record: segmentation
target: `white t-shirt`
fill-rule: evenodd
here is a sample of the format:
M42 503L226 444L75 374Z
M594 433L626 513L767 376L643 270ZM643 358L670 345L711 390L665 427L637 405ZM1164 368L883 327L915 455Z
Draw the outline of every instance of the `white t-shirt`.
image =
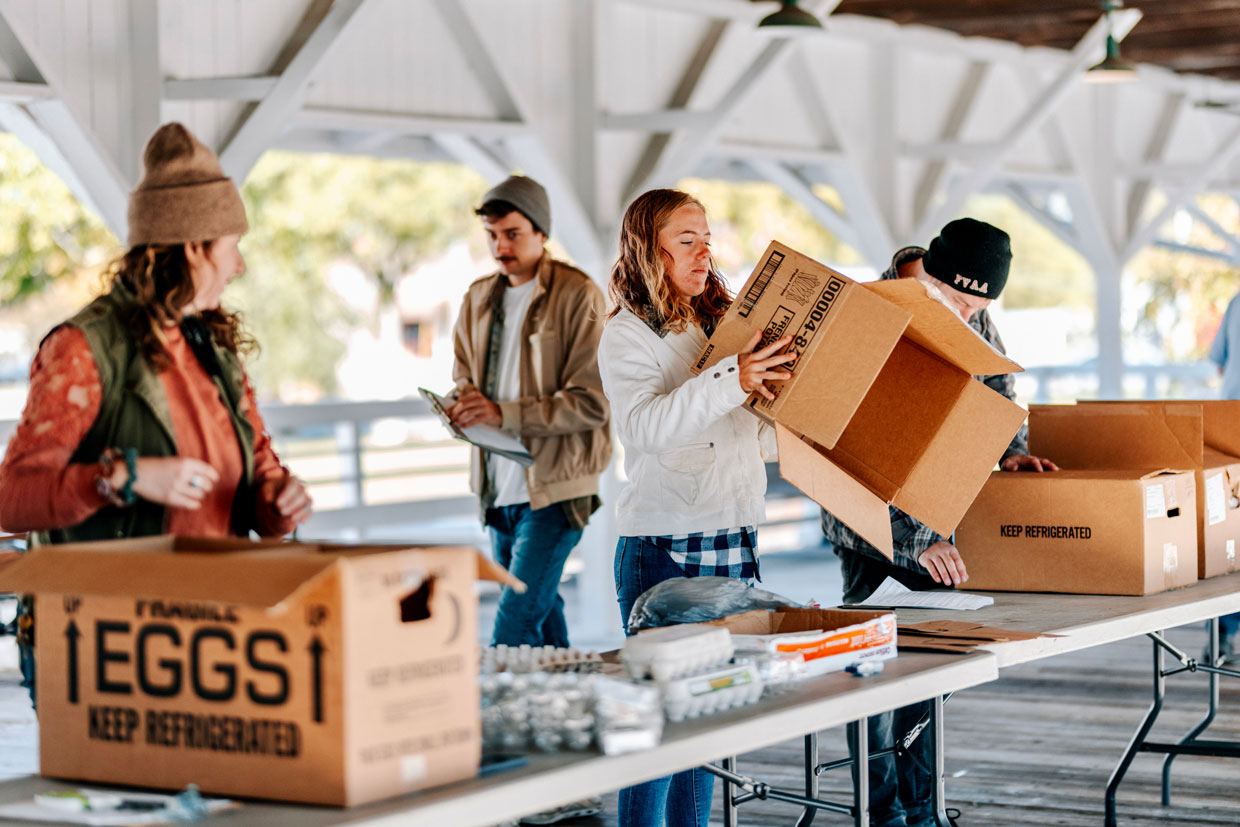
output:
M509 286L505 289L503 301L504 319L503 334L498 356L496 397L493 401L497 403L520 399L520 374L521 340L525 319L537 281L533 278L518 287ZM488 472L496 494L495 507L529 502L529 496L524 467L515 462L489 453L488 458Z

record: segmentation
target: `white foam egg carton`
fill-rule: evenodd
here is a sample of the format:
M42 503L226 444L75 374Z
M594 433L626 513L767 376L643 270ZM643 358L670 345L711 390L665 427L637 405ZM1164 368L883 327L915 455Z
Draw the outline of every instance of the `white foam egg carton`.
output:
M734 653L730 631L726 628L699 624L683 624L644 631L627 639L619 657L633 679L650 677L657 681L666 681L693 674L728 662Z
M659 683L663 698L665 717L674 722L710 714L756 702L761 697L764 686L756 665L751 663L729 665L702 673Z

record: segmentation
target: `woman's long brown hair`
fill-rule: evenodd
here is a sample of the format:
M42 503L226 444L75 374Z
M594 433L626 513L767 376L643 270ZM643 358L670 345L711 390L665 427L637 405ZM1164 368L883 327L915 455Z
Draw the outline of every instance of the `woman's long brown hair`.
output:
M182 308L192 301L196 293L183 244L170 245L141 245L133 247L111 266L111 285L122 285L134 299L133 304L123 312L125 325L137 337L142 355L160 371L170 366L171 362L161 331L168 326L179 325L182 320ZM243 355L257 350L257 342L243 329L240 314L219 309L201 311L199 315L210 331L214 340L218 345L235 354ZM204 248L209 251L212 241L204 242Z
M721 274L711 256L705 291L701 295L690 298L675 294L667 276L667 267L670 257L659 244L659 234L676 210L689 204L705 209L696 198L682 191L671 189L657 189L646 192L632 202L624 214L619 241L619 257L611 271L609 293L615 306L609 316L614 316L622 307L648 321L656 323L674 332L683 332L690 323L696 323L709 333L718 319L726 313L731 301Z

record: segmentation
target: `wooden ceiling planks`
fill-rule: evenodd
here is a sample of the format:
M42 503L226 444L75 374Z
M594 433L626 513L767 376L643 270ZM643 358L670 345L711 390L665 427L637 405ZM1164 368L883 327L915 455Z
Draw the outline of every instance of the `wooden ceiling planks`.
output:
M834 14L852 14L883 18L902 25L919 24L951 30L962 35L1007 40L1023 45L1071 49L1102 12L1099 3L1088 0L842 0ZM1124 57L1136 61L1159 65L1176 71L1208 75L1231 80L1240 80L1240 3L1235 0L1140 0L1125 5L1142 10L1143 18L1122 43Z

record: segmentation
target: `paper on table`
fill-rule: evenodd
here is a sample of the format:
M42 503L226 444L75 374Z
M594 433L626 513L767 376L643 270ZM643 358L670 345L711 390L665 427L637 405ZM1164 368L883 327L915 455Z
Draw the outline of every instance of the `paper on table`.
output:
M507 458L527 467L533 465L533 458L520 440L506 431L489 425L477 425L462 429L456 426L447 415L444 398L425 388L419 388L419 391L439 417L444 425L455 437Z
M71 810L40 804L36 799L0 805L0 819L85 825L93 827L130 827L134 825L151 825L183 823L191 813L186 808L177 806L177 796L132 790L110 791L83 788L78 791L82 799L116 801L115 806L89 810ZM201 798L201 803L209 814L239 807L239 803L232 800L219 798Z
M870 597L856 605L865 607L924 608L935 608L953 610L974 610L994 604L993 598L985 596L951 590L921 591L912 591L893 578L888 577Z

